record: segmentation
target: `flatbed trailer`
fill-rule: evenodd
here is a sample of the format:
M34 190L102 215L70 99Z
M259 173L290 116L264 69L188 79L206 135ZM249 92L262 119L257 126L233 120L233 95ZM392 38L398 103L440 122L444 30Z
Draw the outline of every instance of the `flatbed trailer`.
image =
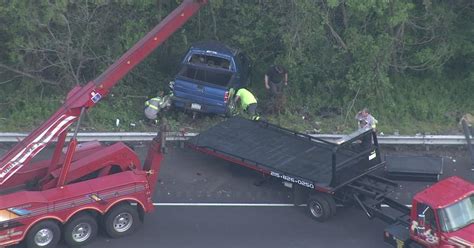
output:
M378 218L390 225L384 230L384 241L397 248L410 247L474 247L474 185L470 182L458 177L447 178L417 193L413 198L411 208L390 198L390 194L400 186L395 182L376 175L375 171L383 166L376 134L372 129L359 130L333 143L301 133L293 131L262 121L255 121L239 118L231 118L211 128L188 140L187 145L194 149L226 160L283 180L284 185L294 189L295 205L300 205L302 199L306 199L310 216L319 221L324 221L336 214L336 202L344 204L352 204L360 207L369 218ZM385 204L390 208L381 208Z
M258 122L236 117L219 124L190 139L187 144L194 149L229 160L267 174L293 182L309 188L325 192L333 192L350 182L382 166L376 134L370 129L359 131L339 144L331 142L287 129L265 122ZM349 145L354 141L363 138L370 135L374 140L373 145L367 146L365 150L361 144L357 147Z
M286 129L264 121L253 121L237 117L233 117L212 127L187 141L187 146L191 148L232 162L283 180L285 185L294 189L295 195L295 204L300 204L307 198L309 210L312 216L319 221L323 221L335 214L336 206L335 200L345 203L355 200L353 195L367 194L373 197L388 193L396 184L388 180L370 174L384 165L381 156L376 134L372 129L360 130L339 140L334 143L305 134ZM370 187L380 183L384 186Z

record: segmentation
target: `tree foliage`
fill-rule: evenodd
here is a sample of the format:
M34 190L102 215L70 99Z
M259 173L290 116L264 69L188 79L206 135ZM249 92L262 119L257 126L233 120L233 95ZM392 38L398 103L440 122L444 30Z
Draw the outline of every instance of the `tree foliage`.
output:
M343 121L348 122L359 108L367 105L381 121L382 126L390 122L408 123L413 122L454 121L457 114L474 110L473 92L474 76L474 3L470 0L286 0L211 0L207 5L179 31L125 78L114 91L114 99L90 118L100 123L114 120L114 114L131 119L140 117L143 99L164 88L172 77L181 58L192 42L212 39L221 41L245 51L253 61L252 87L264 102L263 75L270 64L281 63L289 69L290 80L288 110L293 113L303 111L315 113L322 107L333 107L341 109ZM109 1L101 0L68 1L64 0L49 1L45 0L27 1L1 0L0 5L0 114L4 123L16 123L20 117L32 122L47 118L73 86L86 83L98 75L181 2L176 0ZM34 106L44 106L41 111Z

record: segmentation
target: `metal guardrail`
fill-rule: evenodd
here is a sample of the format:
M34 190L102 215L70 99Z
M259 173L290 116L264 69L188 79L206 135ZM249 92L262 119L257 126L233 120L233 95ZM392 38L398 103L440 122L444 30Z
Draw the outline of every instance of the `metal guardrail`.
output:
M380 144L399 145L467 145L466 138L462 135L431 135L409 136L404 136L394 135L388 136L380 135L378 138ZM93 132L89 132L85 133L78 133L78 140L82 142L95 140L102 141L123 141L127 142L148 141L152 140L152 138L156 136L156 132L109 132L105 133ZM18 142L27 136L27 133L0 133L0 142ZM167 135L167 140L173 141L186 140L194 136L198 135L198 133L169 132ZM345 135L319 134L312 135L310 136L321 138L333 142L344 136Z
M115 142L120 141L129 142L150 141L156 136L156 132L97 132L86 132L84 133L78 133L77 136L79 142L92 141L96 140L99 141L108 141ZM20 141L26 137L29 133L0 133L0 142L16 142ZM186 140L190 137L198 135L198 133L187 133L171 132L167 134L167 140ZM69 138L73 135L69 132L68 136Z

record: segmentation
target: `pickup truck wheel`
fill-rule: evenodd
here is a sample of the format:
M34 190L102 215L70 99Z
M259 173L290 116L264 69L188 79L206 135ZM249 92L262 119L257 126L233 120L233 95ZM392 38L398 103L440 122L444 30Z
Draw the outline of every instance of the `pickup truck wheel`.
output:
M66 225L64 229L64 234L63 232L65 242L71 247L85 246L95 239L97 235L98 231L98 225L96 219L90 215L85 213L77 216L70 220Z
M226 111L224 115L226 118L230 118L230 117L234 116L235 107L236 107L234 102L232 101L234 100L230 100L230 102L226 108Z
M227 106L226 112L225 110L224 116L225 118L229 118L232 117L232 111L229 106L228 108Z
M108 212L105 216L104 220L104 224L105 230L108 235L113 238L119 238L127 235L133 232L137 228L140 223L139 215L136 208L128 204L120 204L115 207Z
M310 214L312 218L316 220L316 221L323 222L328 219L331 215L331 209L327 200L324 196L318 195L311 195L308 200L308 209Z
M59 242L61 233L59 225L55 222L50 220L46 220L38 223L30 229L26 237L26 246L29 248L55 248Z

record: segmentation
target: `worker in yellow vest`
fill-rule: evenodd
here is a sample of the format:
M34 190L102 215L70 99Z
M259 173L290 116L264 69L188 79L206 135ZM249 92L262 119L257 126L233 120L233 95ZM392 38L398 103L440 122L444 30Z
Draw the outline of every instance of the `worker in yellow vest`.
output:
M249 115L252 120L258 120L261 118L258 116L257 109L257 101L256 97L247 89L245 88L241 88L235 93L234 102L235 106L238 106L239 100L240 102L240 106L243 111Z
M144 112L146 117L150 120L157 122L158 114L162 109L169 108L171 105L171 94L169 95L163 96L163 92L160 92L158 96L150 99L145 102L145 107Z

